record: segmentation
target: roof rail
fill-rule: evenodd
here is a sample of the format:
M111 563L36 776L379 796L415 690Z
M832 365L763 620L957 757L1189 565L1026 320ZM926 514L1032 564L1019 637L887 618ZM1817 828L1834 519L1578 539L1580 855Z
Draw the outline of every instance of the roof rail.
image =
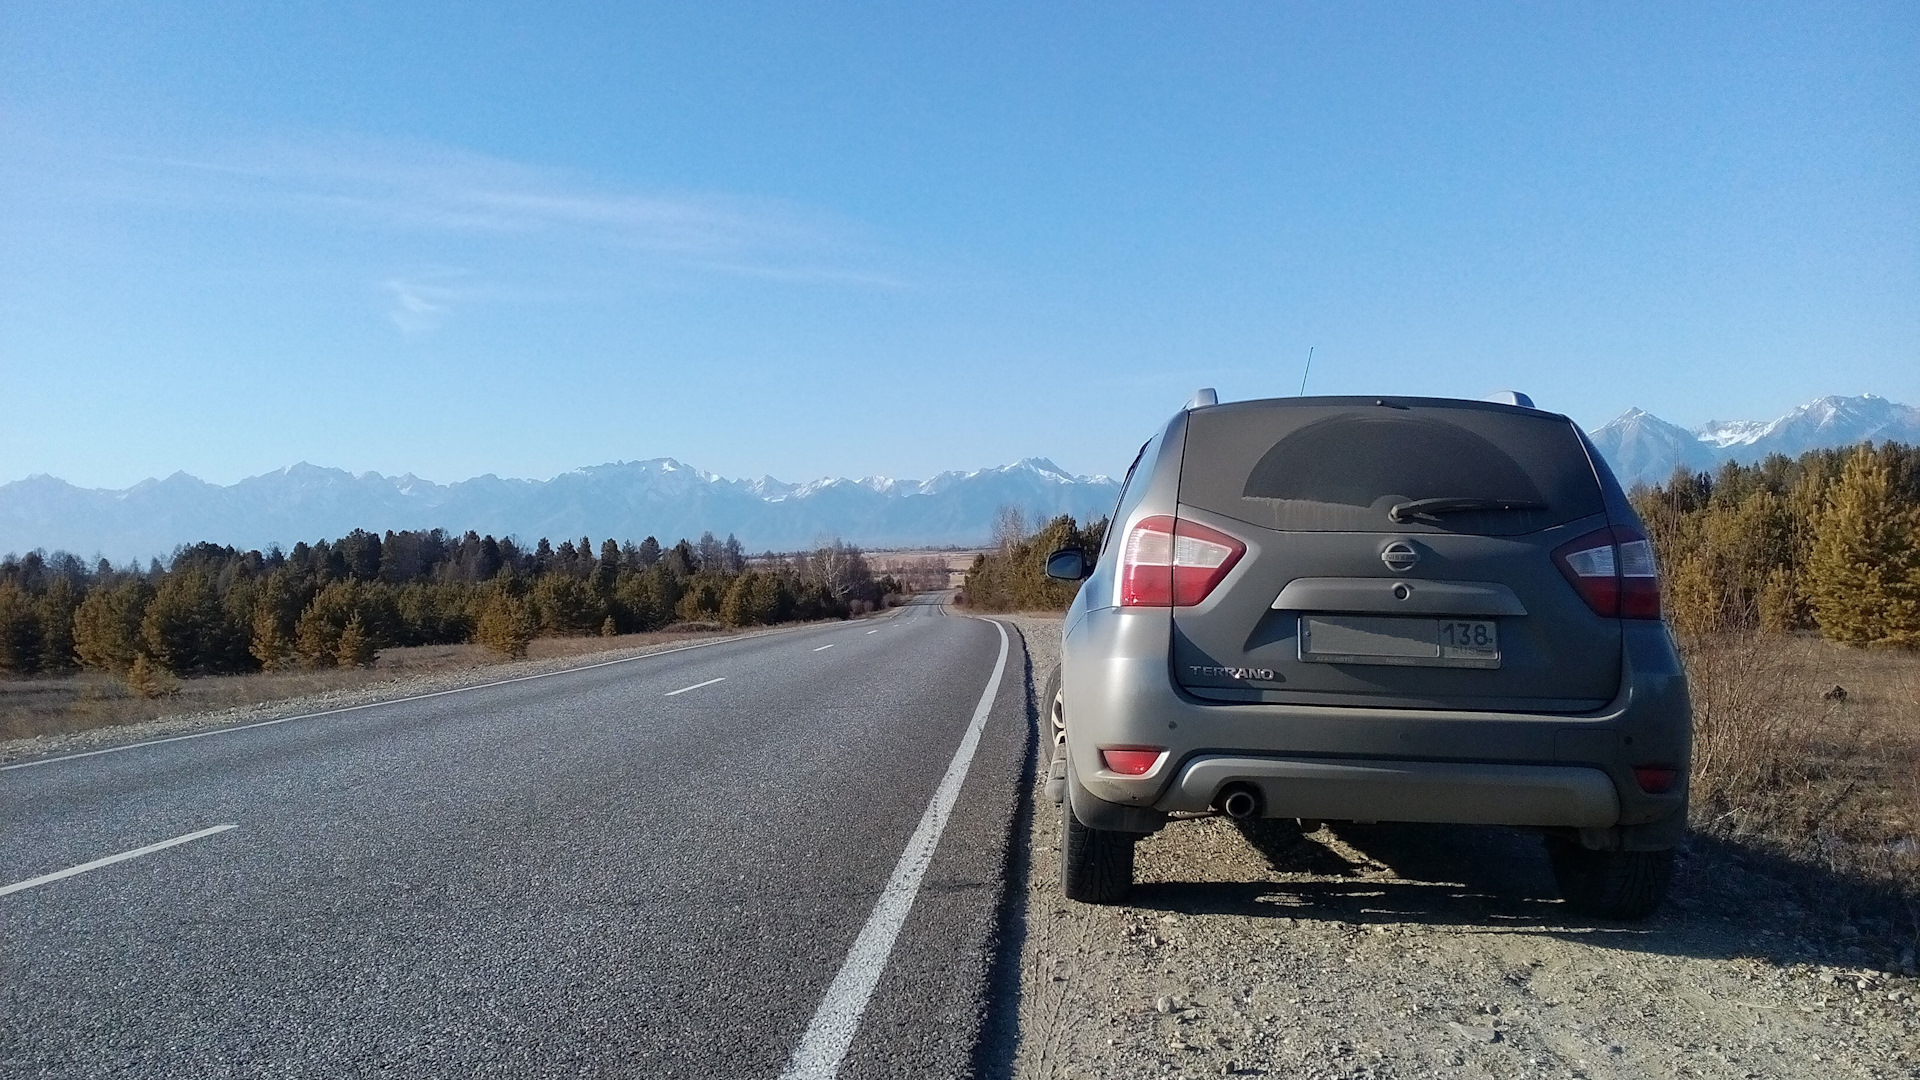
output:
M1210 387L1204 387L1197 390L1185 405L1186 410L1218 405L1218 397L1215 389Z
M1537 408L1529 395L1518 391L1510 390L1501 390L1487 395L1483 400L1490 402L1528 408Z

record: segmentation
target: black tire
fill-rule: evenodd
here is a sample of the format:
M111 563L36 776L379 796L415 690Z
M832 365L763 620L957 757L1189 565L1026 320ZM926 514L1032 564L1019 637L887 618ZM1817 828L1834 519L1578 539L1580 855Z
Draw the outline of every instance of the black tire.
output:
M1593 851L1562 839L1547 840L1548 857L1561 895L1572 909L1588 916L1624 920L1642 920L1653 914L1663 901L1672 877L1673 851Z
M1061 888L1068 899L1095 904L1114 904L1123 901L1131 890L1136 835L1091 828L1081 823L1074 815L1069 797L1061 803Z

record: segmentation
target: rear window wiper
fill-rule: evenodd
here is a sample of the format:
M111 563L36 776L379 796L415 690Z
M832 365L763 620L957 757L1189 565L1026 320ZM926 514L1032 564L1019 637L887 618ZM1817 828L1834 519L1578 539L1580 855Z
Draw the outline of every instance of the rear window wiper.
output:
M1413 500L1395 504L1388 511L1388 518L1395 523L1406 523L1414 517L1433 518L1443 514L1489 511L1528 511L1549 509L1544 503L1520 500L1445 497Z

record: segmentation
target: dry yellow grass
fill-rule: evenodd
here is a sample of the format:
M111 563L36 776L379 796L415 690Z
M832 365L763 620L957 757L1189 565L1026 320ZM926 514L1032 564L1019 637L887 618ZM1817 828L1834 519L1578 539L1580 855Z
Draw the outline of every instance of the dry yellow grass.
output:
M1696 730L1693 772L1694 825L1698 831L1770 850L1793 861L1911 897L1920 897L1920 652L1848 648L1809 636L1725 634L1683 641L1694 701Z
M0 740L58 734L277 701L321 692L353 689L409 675L439 673L484 667L503 662L501 657L477 644L392 648L382 651L371 668L303 670L178 680L178 693L151 701L136 696L120 678L97 672L0 680ZM603 637L552 637L535 639L529 646L529 660L546 660L710 636L722 630L715 624L687 624L686 630Z

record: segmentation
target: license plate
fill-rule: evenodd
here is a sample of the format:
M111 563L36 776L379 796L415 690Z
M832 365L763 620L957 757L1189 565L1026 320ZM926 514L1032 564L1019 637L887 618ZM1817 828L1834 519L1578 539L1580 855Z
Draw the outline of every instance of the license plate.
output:
M1400 666L1499 668L1500 662L1497 622L1490 620L1451 620L1431 618L1302 615L1299 619L1299 652L1301 661Z

